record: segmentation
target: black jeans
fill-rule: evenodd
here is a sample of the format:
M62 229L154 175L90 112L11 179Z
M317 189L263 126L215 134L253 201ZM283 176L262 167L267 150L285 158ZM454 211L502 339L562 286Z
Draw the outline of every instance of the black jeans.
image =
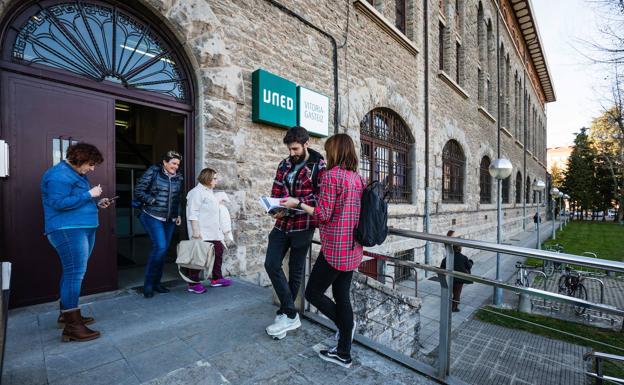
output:
M353 313L350 298L350 289L353 273L353 271L340 271L334 268L326 261L322 252L319 255L310 275L304 297L322 313L335 323L340 333L337 350L339 355L345 357L350 357L351 343L351 338L353 326ZM331 284L334 301L324 294L327 289Z
M310 246L315 229L287 233L274 228L269 235L269 241L264 266L280 302L280 308L279 312L293 318L297 312L294 302L297 296L302 281L304 268L307 254ZM289 277L287 279L282 268L283 259L290 248L289 265Z

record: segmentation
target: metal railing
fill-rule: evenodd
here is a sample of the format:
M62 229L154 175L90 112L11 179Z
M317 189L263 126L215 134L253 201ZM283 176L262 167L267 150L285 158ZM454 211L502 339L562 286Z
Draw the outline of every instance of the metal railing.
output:
M595 372L591 372L587 371L585 373L588 377L596 379L595 384L598 385L602 385L606 382L616 384L624 384L624 379L608 376L604 375L604 365L603 365L605 361L614 362L624 363L624 356L592 351L590 351L584 355L583 359L586 361L592 359Z
M542 260L587 267L624 273L624 263L574 255L481 241L450 237L400 229L390 228L389 235L443 244L445 248L446 270L435 266L411 261L407 261L380 254L376 255L379 260L391 261L394 265L412 269L419 269L438 274L441 289L439 342L437 368L395 351L367 337L357 334L354 340L376 351L421 373L448 384L464 384L464 382L450 373L451 359L451 316L453 279L458 278L530 296L572 305L594 310L598 312L624 317L624 309L617 308L535 288L518 286L494 279L453 271L454 257L453 245L467 248L499 253L504 257L512 256L537 258ZM303 299L301 306L305 317L334 330L333 323L320 315L309 312L309 307ZM311 269L311 257L308 263L308 273Z

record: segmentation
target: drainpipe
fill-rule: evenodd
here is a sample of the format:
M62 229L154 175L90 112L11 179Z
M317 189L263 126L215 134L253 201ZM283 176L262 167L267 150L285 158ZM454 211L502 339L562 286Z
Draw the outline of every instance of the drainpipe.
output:
M501 139L500 135L501 127L501 84L501 67L500 46L499 13L497 9L496 18L496 33L497 37L496 42L496 53L497 75L497 159L500 159L501 155ZM501 188L502 180L497 178L497 243L502 244L502 199ZM494 287L493 300L495 306L500 306L502 303L503 295L501 287ZM496 280L500 280L500 253L496 252Z
M277 8L286 14L297 19L307 26L315 30L329 39L332 45L333 53L333 61L334 93L334 134L339 133L339 88L337 43L334 37L295 12L285 6L274 0L264 0L269 4Z
M424 120L425 142L425 191L424 214L424 233L430 233L430 174L429 169L430 165L429 156L429 131L430 120L429 99L429 75L430 77L429 64L430 55L429 48L429 0L423 0L424 21L423 23L424 71ZM430 242L426 240L425 247L425 264L430 264ZM425 270L425 278L429 275Z

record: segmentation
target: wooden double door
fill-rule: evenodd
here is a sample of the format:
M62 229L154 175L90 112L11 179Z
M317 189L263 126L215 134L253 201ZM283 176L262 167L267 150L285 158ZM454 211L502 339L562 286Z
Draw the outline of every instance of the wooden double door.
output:
M11 295L10 307L15 307L58 299L61 268L58 256L44 235L44 224L40 185L41 177L47 169L64 157L67 146L75 141L83 141L96 145L104 157L104 162L88 175L91 185L101 184L104 198L115 196L115 133L114 126L115 100L112 96L63 84L8 72L1 72L1 135L10 145L10 177L0 180L2 218L0 259L12 262ZM117 278L115 226L115 212L113 208L100 210L95 246L83 284L83 294L112 290L117 288Z

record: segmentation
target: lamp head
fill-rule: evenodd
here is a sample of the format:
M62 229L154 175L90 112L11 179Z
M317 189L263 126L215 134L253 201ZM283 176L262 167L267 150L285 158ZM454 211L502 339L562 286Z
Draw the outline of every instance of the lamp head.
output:
M513 170L513 166L509 160L504 158L498 158L493 160L490 164L489 168L489 172L491 176L499 180L503 180L510 176Z
M545 188L545 182L542 180L535 180L532 185L532 189L535 191L543 191Z
M550 194L554 197L557 197L559 193L559 190L555 187L554 187L550 190Z

